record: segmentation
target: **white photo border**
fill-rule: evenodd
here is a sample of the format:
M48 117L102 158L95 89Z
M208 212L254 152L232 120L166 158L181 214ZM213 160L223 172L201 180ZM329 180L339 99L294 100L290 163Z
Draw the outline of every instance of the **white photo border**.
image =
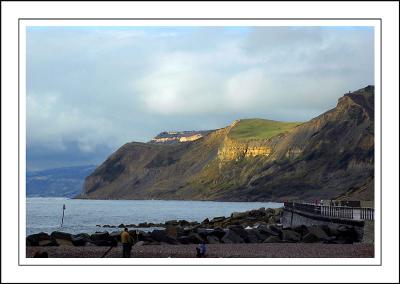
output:
M28 19L20 18L19 23L19 63L20 92L19 96L20 108L20 126L19 130L20 140L19 195L19 262L20 266L29 265L63 265L76 266L81 265L85 266L89 265L158 266L163 265L186 266L233 266L237 265L258 266L294 266L313 265L322 266L326 265L335 266L368 265L377 266L381 265L381 231L380 227L381 221L381 196L380 175L381 164L380 159L382 151L375 151L375 241L373 258L207 258L199 259L191 258L187 259L173 258L150 258L140 259L134 258L126 259L120 258L114 259L86 258L51 258L47 259L37 258L26 258L26 246L25 242L26 234L26 182L25 178L26 164L26 87L25 83L26 75L26 28L34 26L129 26L217 26L368 26L374 28L375 58L375 137L381 137L381 101L380 76L381 72L380 57L380 39L381 19L375 19L254 19L210 19L206 18L192 19L177 18L165 19L73 19ZM375 139L375 149L380 149L380 139Z

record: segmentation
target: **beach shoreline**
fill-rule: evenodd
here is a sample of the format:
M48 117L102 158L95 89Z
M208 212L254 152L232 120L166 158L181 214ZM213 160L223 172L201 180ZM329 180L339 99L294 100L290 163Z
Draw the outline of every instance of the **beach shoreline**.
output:
M244 244L208 244L206 258L305 258L374 258L374 245L363 243L348 244L296 243L248 243ZM196 258L196 245L190 244L188 245L137 245L133 247L131 257L136 258ZM111 247L87 246L78 247L63 245L55 247L26 247L26 257L31 259L36 252L47 252L50 258L100 258ZM110 250L105 256L105 258L118 258L122 257L122 246L118 245Z

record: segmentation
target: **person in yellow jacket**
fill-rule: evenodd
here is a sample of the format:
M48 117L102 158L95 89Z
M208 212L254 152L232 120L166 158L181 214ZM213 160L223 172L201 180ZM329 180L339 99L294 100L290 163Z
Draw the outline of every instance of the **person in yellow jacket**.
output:
M131 254L132 244L133 244L133 240L129 233L127 228L125 228L123 232L121 234L121 240L123 248L123 252L122 257L125 258L130 258Z

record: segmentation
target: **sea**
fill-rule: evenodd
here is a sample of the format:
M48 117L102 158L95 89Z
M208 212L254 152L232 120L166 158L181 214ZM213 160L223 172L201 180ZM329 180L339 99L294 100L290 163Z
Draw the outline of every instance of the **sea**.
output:
M26 235L42 232L50 233L54 231L61 231L75 234L78 233L93 233L99 231L115 231L121 229L115 228L103 228L102 225L138 224L143 222L162 223L169 220L179 220L196 221L200 222L207 218L211 219L215 217L223 216L228 217L234 212L242 212L253 209L266 208L278 208L283 206L283 203L261 202L230 202L196 201L156 200L86 200L62 198L55 198L34 197L26 199ZM63 205L65 205L63 224L61 227L63 211ZM147 228L143 230L150 230L155 228Z

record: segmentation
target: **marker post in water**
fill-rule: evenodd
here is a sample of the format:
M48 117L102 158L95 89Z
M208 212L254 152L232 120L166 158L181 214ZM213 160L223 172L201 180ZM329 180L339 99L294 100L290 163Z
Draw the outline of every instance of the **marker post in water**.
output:
M62 217L61 228L63 226L64 212L66 208L65 204L63 204L63 212Z

